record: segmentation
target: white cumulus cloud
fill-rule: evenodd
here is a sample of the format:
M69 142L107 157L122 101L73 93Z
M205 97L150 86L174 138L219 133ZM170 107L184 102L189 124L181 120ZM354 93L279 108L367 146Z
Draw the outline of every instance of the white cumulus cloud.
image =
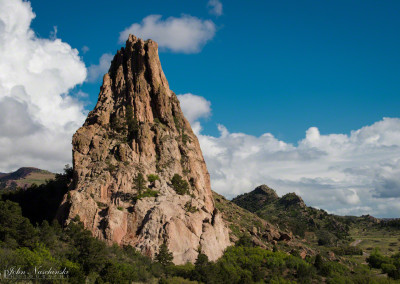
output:
M204 20L188 15L182 15L180 18L172 17L163 20L161 15L149 15L143 19L141 23L135 23L120 33L119 41L122 43L127 40L129 34L133 34L138 37L145 39L152 39L156 41L161 49L167 49L174 52L193 53L199 52L206 43L214 37L216 30L214 23L209 20Z
M67 94L70 90L85 80L87 73L85 66L78 55L78 51L56 37L56 30L52 31L52 36L48 39L37 37L30 27L31 22L35 16L29 2L18 0L0 0L0 158L0 171L4 172L14 170L20 166L35 166L51 170L58 171L62 169L65 163L71 163L71 138L73 133L83 122L85 118L85 111L82 103Z
M190 93L186 93L188 94L177 95L178 99L179 99L181 108L185 116L188 120L190 123L194 123L196 121L201 118L206 118L210 116L211 114L211 103L204 98L205 97L195 95Z
M113 60L113 55L109 53L105 53L100 57L99 62L98 64L90 65L88 68L88 75L87 80L90 82L95 82L100 78L102 78L105 73L107 73L111 64L112 58Z
M266 184L276 189L280 195L290 192L295 192L301 195L309 205L325 209L336 214L372 214L383 217L400 215L400 118L385 118L371 125L363 127L348 134L335 134L321 135L317 127L310 127L305 133L305 138L301 140L295 145L278 139L270 133L266 133L260 136L255 136L242 133L230 133L228 129L222 125L217 126L221 134L217 137L201 134L201 127L198 121L198 109L192 103L182 104L185 115L190 118L193 127L197 132L201 147L211 176L212 189L230 198L242 193L250 191L260 184ZM203 101L199 98L192 101L188 95L187 102ZM209 111L204 113L211 114L210 104L207 104Z
M209 0L207 4L207 5L209 8L209 13L217 16L221 16L223 12L223 7L222 3L218 0Z

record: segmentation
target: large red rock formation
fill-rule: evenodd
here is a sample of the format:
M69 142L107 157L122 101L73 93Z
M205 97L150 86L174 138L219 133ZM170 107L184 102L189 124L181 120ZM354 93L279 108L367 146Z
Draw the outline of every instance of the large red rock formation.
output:
M198 140L181 110L177 97L170 89L159 60L157 43L151 40L144 41L130 34L125 47L118 51L113 60L109 71L104 77L97 104L82 127L73 136L73 164L75 175L73 188L64 199L64 219L68 222L77 215L87 228L97 237L111 243L134 246L145 254L153 257L158 251L160 245L165 241L174 257L174 263L179 264L195 261L199 250L208 255L210 260L215 260L221 256L225 248L230 245L228 231L215 207L211 191L209 174L204 161ZM182 182L173 184L171 181L174 175L182 178ZM147 175L156 175L160 178L149 183ZM185 189L186 182L189 190L183 194L178 194L180 187ZM140 173L146 180L141 185L139 179Z

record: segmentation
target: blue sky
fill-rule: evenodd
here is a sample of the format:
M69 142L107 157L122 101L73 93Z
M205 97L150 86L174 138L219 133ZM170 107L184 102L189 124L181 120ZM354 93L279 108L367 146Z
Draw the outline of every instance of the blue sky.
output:
M380 217L400 217L400 80L400 32L400 1L254 1L212 0L116 1L84 1L0 0L0 172L9 172L24 166L32 166L58 172L71 160L71 136L82 124L96 102L102 75L107 71L112 56L121 47L129 32L158 41L161 62L171 88L178 96L184 113L198 137L210 174L212 189L230 198L266 183L281 195L292 191L300 194L308 205L345 215L371 214Z
M215 35L199 53L191 54L174 53L170 51L160 52L163 67L172 88L177 94L190 92L204 97L212 103L213 115L204 125L204 131L213 135L217 132L215 122L222 123L232 131L245 131L250 134L259 135L267 131L282 139L294 143L303 138L305 129L316 125L322 133L348 133L352 130L386 117L396 117L400 108L399 90L400 36L398 32L400 25L400 3L396 1L297 1L224 1L222 15L217 17L209 14L206 1L119 1L115 4L105 1L96 1L95 5L90 1L42 1L32 0L32 6L37 17L32 24L33 29L42 36L46 36L57 26L58 36L75 48L89 47L89 51L81 56L87 65L96 64L103 53L115 53L121 45L118 41L119 33L133 23L140 23L143 18L151 14L159 14L165 17L179 17L183 14L211 20L215 23L217 30ZM82 84L81 90L90 94L90 109L97 99L100 82Z

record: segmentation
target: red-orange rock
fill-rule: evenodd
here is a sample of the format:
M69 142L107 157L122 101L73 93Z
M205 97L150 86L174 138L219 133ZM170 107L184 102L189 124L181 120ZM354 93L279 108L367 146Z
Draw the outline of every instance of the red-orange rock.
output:
M214 205L210 184L210 178L201 151L198 140L181 110L177 97L170 89L159 60L157 44L151 40L143 41L130 34L125 47L118 51L113 60L109 71L104 77L97 104L89 114L85 124L74 134L73 143L74 189L64 199L62 207L65 211L60 213L67 222L78 215L86 228L92 231L93 235L111 244L130 245L151 256L157 253L160 245L165 241L173 254L175 263L179 264L196 261L199 247L212 260L219 258L226 247L230 245L228 230ZM146 182L145 186L157 192L158 197L143 197L135 201L139 192L134 180L140 172L146 178L148 174L158 175L160 179L155 182ZM171 179L176 174L180 175L189 185L188 194L180 195L176 192L171 184Z

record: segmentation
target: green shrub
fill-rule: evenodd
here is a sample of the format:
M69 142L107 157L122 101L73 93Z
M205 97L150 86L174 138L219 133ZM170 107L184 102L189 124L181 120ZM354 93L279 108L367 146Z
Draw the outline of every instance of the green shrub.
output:
M156 180L160 180L159 176L155 174L149 174L147 177L148 181L152 183L156 181Z
M138 195L134 197L134 200L135 202L140 199L150 197L157 197L159 195L159 191L151 190L152 189L147 189L147 190Z
M188 135L184 133L182 135L182 141L186 146L187 142L190 142L190 139Z
M349 272L349 269L345 266L337 262L327 261L328 262L324 262L320 270L322 275L324 276L328 276L343 275Z
M193 207L191 201L189 201L185 203L184 207L186 211L187 212L194 213L198 211L198 208L194 206Z
M174 190L180 195L184 195L189 193L189 185L187 181L182 178L179 174L175 174L171 180L171 183Z
M17 203L8 200L4 201L0 201L0 245L3 242L14 248L18 246L33 246L36 241L37 236L34 228L31 224L28 219L22 216L22 212L20 207Z
M354 246L341 246L337 247L333 247L329 249L332 251L337 255L339 256L346 255L362 255L363 253L362 249L358 247Z
M164 278L160 279L159 284L196 284L199 282L195 281L193 281L180 277L175 277L177 276L170 278Z
M389 277L391 277L395 279L399 279L400 278L400 274L399 269L397 269L395 265L387 263L383 263L381 266L382 270L383 273L387 273Z
M110 121L110 127L118 132L122 131L123 129L123 123L122 123L120 118L116 115L112 117Z
M148 189L144 192L143 192L141 196L142 198L147 197L157 197L159 194L159 192L154 190Z
M107 204L105 204L99 201L96 202L98 207L100 208L104 208L108 207Z
M387 264L391 263L391 259L390 258L383 255L376 249L375 251L371 253L371 254L366 260L369 266L373 268L381 268L382 264Z
M334 242L334 236L329 232L325 230L323 230L318 233L319 240L318 238L318 244L319 246L323 246L332 245Z
M194 268L195 267L193 263L187 262L187 263L183 265L179 265L171 266L169 268L169 274L184 278L188 279L191 278Z
M235 244L236 246L245 247L254 247L253 241L252 241L251 237L247 234L243 234Z

